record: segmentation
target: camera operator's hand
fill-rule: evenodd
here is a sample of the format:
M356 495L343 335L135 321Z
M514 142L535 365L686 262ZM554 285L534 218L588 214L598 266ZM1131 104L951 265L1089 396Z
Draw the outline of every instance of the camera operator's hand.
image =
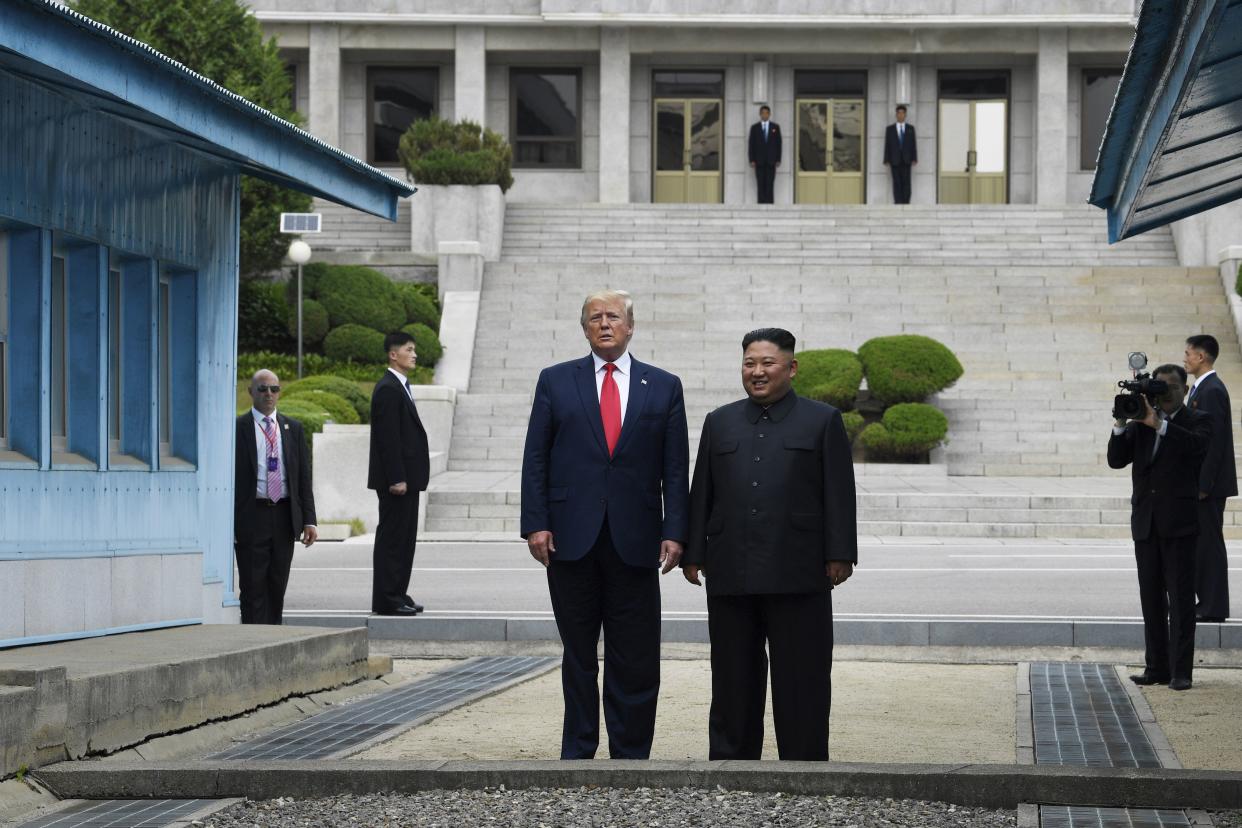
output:
M1140 422L1156 431L1160 426L1160 422L1155 410L1146 396L1142 397L1145 408L1145 416Z

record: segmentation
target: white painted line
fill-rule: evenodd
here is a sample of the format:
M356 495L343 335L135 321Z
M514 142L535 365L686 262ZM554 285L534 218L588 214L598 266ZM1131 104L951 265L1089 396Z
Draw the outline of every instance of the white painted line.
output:
M836 620L892 620L1037 621L1098 622L1124 622L1141 623L1141 616L1105 616L1014 614L994 614L990 613L964 614L857 612L837 612L833 613ZM422 614L451 617L518 618L524 620L553 619L551 611L458 609L454 610L429 610ZM285 615L292 616L335 615L370 616L369 610L359 609L304 609L300 610L286 610ZM690 619L707 618L707 611L677 611L667 610L662 613L663 618L676 617Z
M1011 559L1015 558L1038 559L1134 559L1134 554L1088 554L1084 555L1072 554L1024 554L1020 553L1002 554L984 553L986 554L949 554L947 558L974 559Z
M535 572L542 573L546 571L541 565L531 565L533 566L506 568L502 567L416 567L411 571L416 572ZM319 572L372 572L372 567L293 567L292 571Z

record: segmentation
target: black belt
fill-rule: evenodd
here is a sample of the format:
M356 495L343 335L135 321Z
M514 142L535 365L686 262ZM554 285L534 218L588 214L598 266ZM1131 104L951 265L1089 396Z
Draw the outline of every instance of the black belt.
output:
M257 498L256 503L261 506L272 507L288 504L290 502L287 498L275 501L265 498Z

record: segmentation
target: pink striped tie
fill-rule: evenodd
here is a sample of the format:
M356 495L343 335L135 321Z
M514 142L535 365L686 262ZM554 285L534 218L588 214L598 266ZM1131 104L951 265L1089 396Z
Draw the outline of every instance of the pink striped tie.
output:
M278 443L272 427L272 420L268 417L263 417L262 424L268 448L267 455L267 493L269 501L278 502L283 496L283 491L279 463L271 463L270 460L278 457Z

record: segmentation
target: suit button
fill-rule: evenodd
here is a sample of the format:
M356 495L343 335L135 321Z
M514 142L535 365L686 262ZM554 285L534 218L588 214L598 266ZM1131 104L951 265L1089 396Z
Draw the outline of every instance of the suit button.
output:
M756 508L752 508L750 511L750 512L752 515L757 514L757 510L758 511Z
M1157 490L1155 489L1151 489L1150 493L1152 494L1156 494L1157 492Z
M759 433L758 436L760 438L764 438L765 436L765 434L763 433Z
M754 458L754 462L760 462L761 459L760 456L755 456Z
M759 485L758 481L752 481L752 487L756 487Z

